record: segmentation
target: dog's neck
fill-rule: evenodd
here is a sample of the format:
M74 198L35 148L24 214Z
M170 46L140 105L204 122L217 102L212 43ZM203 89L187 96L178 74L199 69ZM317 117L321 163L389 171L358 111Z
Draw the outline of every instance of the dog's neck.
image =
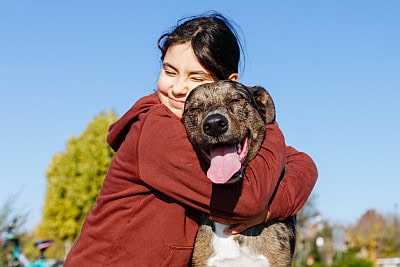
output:
M241 266L264 267L270 267L269 260L263 255L256 253L251 249L246 246L242 246L234 239L236 239L235 235L226 235L224 232L225 229L229 229L230 225L226 225L215 222L213 222L214 226L214 237L212 242L213 250L213 256L207 260L207 266L217 266L224 267Z
M213 228L215 235L216 235L221 238L227 237L229 236L225 234L224 231L225 230L231 227L229 226L231 225L227 225L215 222L214 220L213 222Z

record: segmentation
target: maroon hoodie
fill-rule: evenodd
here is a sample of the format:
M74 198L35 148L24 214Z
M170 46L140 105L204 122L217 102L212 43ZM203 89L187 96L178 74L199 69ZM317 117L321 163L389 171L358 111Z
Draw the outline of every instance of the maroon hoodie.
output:
M64 266L125 266L188 266L198 225L198 217L201 212L227 218L241 218L258 215L270 204L270 212L267 219L283 219L299 211L309 196L317 178L317 171L312 159L305 154L285 145L283 136L276 123L268 126L267 134L261 149L248 167L241 186L214 186L206 176L192 147L187 138L183 124L170 110L159 102L157 94L154 93L141 99L110 128L108 142L116 152L95 205L87 216L80 235L68 255ZM280 174L286 163L289 169L280 181Z

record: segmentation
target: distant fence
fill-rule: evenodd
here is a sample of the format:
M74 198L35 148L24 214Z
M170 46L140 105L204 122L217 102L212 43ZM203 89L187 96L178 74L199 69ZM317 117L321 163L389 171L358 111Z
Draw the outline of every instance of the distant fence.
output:
M382 259L377 259L377 267L400 267L400 258L380 258Z

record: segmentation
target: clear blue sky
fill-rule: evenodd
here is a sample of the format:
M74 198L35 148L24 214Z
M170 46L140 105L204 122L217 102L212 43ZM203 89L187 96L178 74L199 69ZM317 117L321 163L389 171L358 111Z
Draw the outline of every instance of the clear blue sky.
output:
M319 179L315 188L316 206L325 219L345 224L352 224L368 209L373 208L385 214L396 211L395 205L400 203L399 153L400 149L400 1L392 1L244 1L88 1L1 1L0 6L0 148L0 204L13 193L19 194L17 207L31 210L28 227L32 227L40 221L46 186L45 172L54 154L63 150L70 135L78 136L100 111L114 109L120 116L140 97L155 90L160 62L156 42L159 36L173 26L179 18L213 9L222 12L238 24L245 39L246 61L240 80L249 85L261 85L269 89L277 105L278 121L285 135L287 143L310 154L318 165Z

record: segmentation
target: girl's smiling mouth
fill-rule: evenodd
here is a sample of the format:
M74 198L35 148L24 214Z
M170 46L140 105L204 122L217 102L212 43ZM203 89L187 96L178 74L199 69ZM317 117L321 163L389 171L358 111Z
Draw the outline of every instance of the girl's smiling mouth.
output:
M171 106L177 108L178 108L183 110L185 102L185 100L181 100L173 98L169 96L168 97L169 101Z

